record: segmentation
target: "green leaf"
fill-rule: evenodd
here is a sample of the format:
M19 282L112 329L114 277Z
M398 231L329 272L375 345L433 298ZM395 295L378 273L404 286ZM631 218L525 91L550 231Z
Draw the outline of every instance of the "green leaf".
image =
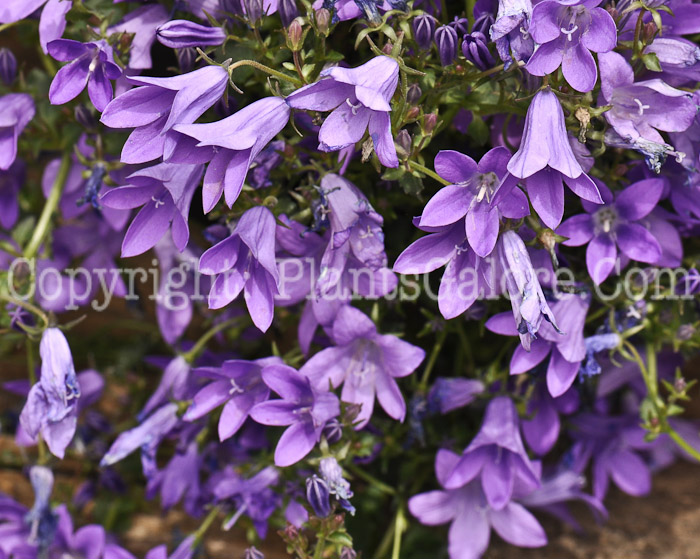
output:
M399 184L400 184L404 192L408 195L417 197L422 191L424 187L422 179L414 175L409 173L405 173L399 180Z
M662 68L656 53L650 52L641 55L641 58L646 68L651 71L658 72L662 72Z

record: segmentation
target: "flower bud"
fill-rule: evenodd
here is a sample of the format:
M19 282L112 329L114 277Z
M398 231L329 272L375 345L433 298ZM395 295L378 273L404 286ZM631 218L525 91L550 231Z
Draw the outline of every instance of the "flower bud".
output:
M247 19L251 26L255 27L259 22L262 18L263 12L263 7L262 0L242 0L242 6L247 18Z
M322 479L315 475L310 476L312 477L306 479L306 497L313 510L315 515L321 518L324 518L331 514L330 495L329 485Z
M0 51L0 79L8 86L13 82L16 77L17 69L17 62L13 53L8 48L2 48Z
M430 113L423 116L423 130L425 134L431 134L435 128L437 124L437 117L438 117L437 113Z
M694 336L696 332L696 328L691 324L684 324L679 327L677 332L676 337L679 341L688 341Z
M322 431L323 435L326 439L329 444L333 444L340 441L342 437L343 432L341 423L335 418L333 418L326 423Z
M80 104L75 107L74 112L74 117L78 123L82 125L85 129L90 130L94 130L97 126L97 120L89 109L83 104Z
M156 34L158 41L165 46L178 49L190 47L217 46L223 44L226 38L226 33L221 27L210 27L202 25L186 20L172 20L162 25L157 29Z
M429 49L433 39L436 25L436 19L432 16L428 14L417 16L413 21L413 26L414 38L419 47L425 50Z
M322 8L315 12L315 19L318 30L322 35L328 36L328 32L330 27L331 19L331 15L328 9Z
M490 29L494 22L494 18L492 14L488 13L484 13L476 19L472 28L472 33L478 32L483 34L484 36L489 37L490 35Z
M244 557L244 559L264 559L264 554L254 546L251 546L245 550Z
M395 142L397 150L397 154L400 159L406 159L410 156L412 149L412 139L410 134L405 128L399 131L396 137Z
M420 114L420 108L416 106L414 106L409 109L406 114L406 119L409 121L417 119Z
M458 35L466 35L469 31L469 26L467 18L462 18L455 16L454 20L448 24L451 27L456 31Z
M299 16L299 12L296 4L296 0L280 0L278 4L278 12L284 26L287 27Z
M644 53L655 53L663 70L683 70L694 65L700 61L700 48L694 43L681 38L658 37L649 45L645 48Z
M481 32L475 32L465 36L462 45L462 51L466 59L474 64L474 66L483 71L494 66L495 62L487 46L487 39Z
M287 44L290 49L294 52L298 52L302 48L304 37L303 26L302 28L303 19L297 18L292 21L287 30L288 39Z
M451 26L444 25L436 29L435 34L435 42L437 46L442 66L448 66L452 64L456 58L457 54L458 34Z
M178 61L178 65L182 73L187 73L193 70L195 65L196 59L198 55L194 48L184 48L182 49L177 49L176 54Z
M355 559L357 558L357 554L353 549L346 546L342 548L340 555L340 559Z
M359 7L365 18L369 23L375 26L381 23L381 16L379 13L377 4L376 0L354 0L355 4Z
M418 104L422 96L422 91L418 84L414 83L408 88L407 95L407 101L410 105L414 106Z

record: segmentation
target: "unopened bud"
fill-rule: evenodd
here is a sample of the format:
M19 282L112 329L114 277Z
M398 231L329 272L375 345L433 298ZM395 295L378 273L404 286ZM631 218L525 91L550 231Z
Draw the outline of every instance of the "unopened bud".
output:
M330 495L329 485L322 479L315 475L306 479L306 497L314 512L314 514L320 518L324 518L331 514Z
M432 16L428 14L423 14L413 19L413 32L414 38L419 47L424 50L429 49L433 39L437 20Z
M13 82L16 77L17 69L17 62L15 57L11 51L5 47L0 50L0 79L8 86Z
M74 112L74 117L77 122L82 125L85 129L90 130L94 130L97 126L97 120L90 110L83 104L80 104L75 107Z
M425 134L431 134L437 125L437 121L438 117L437 113L429 113L423 116L423 130Z
M196 60L198 55L194 48L184 48L176 50L176 55L178 60L178 64L180 69L183 73L187 73L193 70L195 65Z
M386 55L391 55L393 46L391 43L386 43L382 49L382 52Z
M262 17L263 11L263 5L262 0L242 0L242 6L245 12L248 22L254 27L258 24Z
M347 547L343 547L340 554L340 559L356 559L357 557L357 553L351 548Z
M264 559L264 554L254 546L251 546L245 550L244 559Z
M685 379L682 377L680 377L675 380L674 384L674 388L676 392L683 392L685 391L687 387L687 383Z
M409 121L415 120L419 117L420 113L420 108L416 106L412 106L414 107L410 107L406 114L406 119Z
M696 328L691 324L682 324L678 329L676 336L678 340L683 341L688 341L693 337L696 332Z
M302 48L304 36L303 27L303 19L297 18L292 21L287 30L288 36L288 47L294 52L298 52Z
M343 432L341 423L335 418L333 418L326 423L324 427L322 432L324 436L329 444L333 444L340 441L342 437Z
M315 12L315 19L318 30L322 35L328 36L331 20L331 15L328 9L322 8Z
M157 29L156 34L158 41L165 46L178 49L190 47L217 46L223 44L226 39L226 32L220 27L210 27L186 20L172 20L162 25Z
M414 83L408 88L407 95L407 101L409 104L414 106L418 104L422 96L422 91L418 84Z
M454 28L447 25L444 25L435 30L435 42L437 46L442 66L450 66L455 60L457 55L458 35Z
M295 0L280 0L278 4L278 12L284 26L287 27L291 24L294 19L298 17L299 13Z
M396 137L395 142L398 157L401 159L407 159L410 155L412 151L412 139L410 134L405 128L399 131Z

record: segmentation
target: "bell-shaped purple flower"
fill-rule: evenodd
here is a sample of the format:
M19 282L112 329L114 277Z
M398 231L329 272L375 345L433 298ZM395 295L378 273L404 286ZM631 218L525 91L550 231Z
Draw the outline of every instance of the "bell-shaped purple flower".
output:
M35 106L31 96L27 94L19 93L0 96L0 170L8 170L12 165L16 158L18 137L34 116L35 112Z
M457 462L445 482L446 488L459 488L472 480L481 473L481 484L490 507L496 510L501 510L510 502L517 479L533 489L539 486L539 476L532 464L524 448L520 434L517 411L511 399L503 395L491 401L488 407L480 430Z
M52 453L62 459L66 448L70 443L75 432L77 421L77 401L81 394L69 345L63 333L58 328L47 328L44 332L40 345L40 355L42 360L40 380L31 388L19 420L24 430L32 439L36 439L40 433Z
M271 389L281 396L282 400L272 400L258 404L250 410L250 415L256 422L266 425L289 426L278 442L275 452L275 465L282 467L289 466L303 459L314 447L319 440L326 422L340 414L340 405L337 397L331 392L313 388L309 380L294 369L285 365L271 365L262 372L264 383Z
M187 20L171 20L157 28L156 32L157 38L160 43L168 47L178 49L191 47L218 46L223 44L226 39L226 33L224 29L220 27L212 27L206 26Z
M372 321L360 311L349 306L344 306L338 312L332 327L332 336L336 345L325 349L315 355L302 367L301 372L311 379L313 386L323 389L331 385L335 388L343 384L341 400L362 406L357 418L359 430L369 422L373 412L375 396L386 413L396 420L403 421L406 411L405 401L395 379L410 375L424 359L425 351L391 335L380 335Z
M283 99L276 97L268 97L254 102L226 118L217 122L205 124L180 124L173 127L177 131L196 139L198 147L214 146L203 184L203 202L205 214L213 209L223 193L228 206L231 207L238 197L252 162L265 147L286 125L289 118L289 108Z
M594 181L583 170L575 156L569 142L562 109L556 96L551 89L547 88L538 92L534 97L527 113L523 135L520 147L508 163L509 174L502 182L493 202L498 203L503 195L522 179L526 187L533 207L546 226L552 228L557 227L561 221L564 209L564 196L563 181L577 196L594 203L603 203Z
M199 184L203 171L203 165L194 165L161 163L132 174L128 177L129 185L111 190L102 196L101 203L113 209L127 209L143 206L127 230L122 245L122 257L129 257L141 254L154 247L170 228L175 245L181 252L186 248L189 238L188 218L190 206L194 192Z
M697 108L690 94L670 86L658 79L635 82L633 69L620 54L613 52L599 54L599 64L601 76L601 95L603 102L613 107L604 113L617 138L606 136L606 142L617 147L629 147L639 151L644 155L649 168L658 172L667 155L674 155L680 162L684 156L668 145L658 131L681 132L690 127L696 115Z
M193 151L195 142L172 129L177 124L189 124L195 121L223 95L228 83L228 74L225 68L211 65L189 73L167 78L159 78L140 76L130 76L128 81L142 86L130 90L118 96L105 108L100 120L105 125L112 128L135 128L125 143L121 155L121 161L125 163L142 163L156 159L162 156L166 161L174 155L179 145L186 152ZM207 161L204 157L190 163L201 163Z
M602 183L600 189L605 203L601 206L584 203L586 213L574 216L566 220L557 230L558 234L569 238L562 243L567 246L580 246L588 243L586 251L586 261L589 274L596 284L602 283L612 272L618 262L618 247L627 258L646 263L656 263L662 255L661 245L651 232L643 225L638 222L646 217L656 206L664 191L664 180L651 178L634 183L618 193L616 198Z
M678 37L667 37L657 36L644 50L644 54L652 53L656 55L662 70L671 77L670 82L676 85L700 80L700 47L691 41Z
M50 102L55 105L59 105L69 102L80 94L87 84L90 100L98 111L103 112L113 96L113 91L110 80L116 80L122 75L122 71L113 60L113 49L105 40L85 43L67 39L58 39L48 44L48 53L57 60L69 63L58 71L51 84L49 91Z
M548 0L538 3L533 10L529 31L538 46L525 68L533 75L542 76L553 73L561 66L564 77L571 86L578 91L585 92L592 90L597 80L597 71L595 61L590 51L601 53L611 51L617 45L617 30L613 18L605 9L597 7L603 0Z
M441 486L446 489L432 491L413 496L408 503L409 510L423 524L432 526L451 523L448 538L448 552L451 559L479 559L487 549L492 528L507 542L520 547L540 547L546 545L547 539L544 530L534 516L521 504L511 500L498 510L491 506L479 483L475 481L450 488L448 480L460 461L460 457L448 450L438 450L435 461L436 476Z
M262 206L257 206L245 212L241 217L231 235L205 252L200 259L200 272L206 275L217 275L209 294L209 308L217 309L226 306L244 290L246 305L254 323L261 331L266 331L272 322L274 307L274 297L278 292L279 277L275 257L275 219L270 210Z
M398 84L399 67L397 61L387 56L378 56L356 68L351 69L336 67L326 69L321 72L322 79L316 83L305 86L291 94L286 100L291 108L321 111L332 111L319 130L319 149L323 151L336 151L359 142L367 128L374 144L374 148L380 162L387 167L398 167L398 161L391 131L390 113L391 109L390 102Z
M266 401L269 396L269 390L262 380L262 373L267 366L282 364L279 358L271 357L254 361L234 360L225 361L220 368L216 367L203 367L195 369L194 373L200 377L212 379L212 381L197 392L192 399L192 403L182 418L187 421L193 421L207 414L219 406L224 404L219 418L218 429L219 437L222 442L234 435L241 427L248 417L250 411L256 404Z
M507 165L511 155L506 148L498 147L491 150L484 155L478 165L471 158L456 151L440 151L436 157L434 163L437 173L452 184L441 189L425 206L419 224L423 227L439 227L454 223L464 218L466 235L470 245L477 255L482 258L488 256L494 248L498 237L501 215L508 218L519 219L529 214L529 208L526 196L520 189L515 188L497 204L492 205L491 200L500 182L507 175Z
M437 28L435 32L434 39L438 49L438 52L442 66L448 66L452 64L456 58L457 55L458 39L457 31L452 27L448 25L444 25Z
M414 38L419 47L425 50L429 49L433 41L436 25L436 20L431 14L423 14L414 18L412 22Z
M495 22L490 28L490 37L495 42L497 50L506 70L516 61L527 61L533 53L534 47L534 41L529 32L530 19L533 11L531 0L498 0L498 9Z

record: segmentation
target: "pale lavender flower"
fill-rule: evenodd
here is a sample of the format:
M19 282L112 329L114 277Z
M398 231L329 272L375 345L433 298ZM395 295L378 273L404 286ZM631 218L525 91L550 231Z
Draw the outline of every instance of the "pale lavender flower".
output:
M43 6L39 23L39 42L44 53L48 55L47 44L52 41L61 37L66 27L66 15L72 6L72 0L5 0L0 7L0 23L4 24L16 22L26 18Z
M529 26L533 8L530 0L498 0L498 9L495 21L490 28L490 38L495 42L497 50L506 70L516 61L527 61L533 53L534 47L534 41L529 33Z
M19 93L14 93L0 96L0 170L6 171L10 168L15 160L17 153L17 144L18 138L24 129L34 116L35 112L35 106L31 96L27 94Z
M178 49L192 47L217 46L222 45L226 39L226 33L224 29L220 27L212 27L206 26L187 20L171 20L157 28L156 34L158 41L165 46Z
M282 400L272 400L255 405L250 411L250 415L256 422L267 425L289 426L278 441L274 457L276 465L282 467L291 465L303 459L319 441L326 422L340 414L340 405L337 397L331 392L313 388L308 378L287 365L271 365L262 372L263 380L267 386L281 396Z
M168 12L164 6L156 4L149 4L131 11L120 21L107 29L107 34L120 33L132 34L132 38L129 49L128 68L132 70L139 70L150 69L152 65L151 48L156 38L155 31L159 26L168 21Z

